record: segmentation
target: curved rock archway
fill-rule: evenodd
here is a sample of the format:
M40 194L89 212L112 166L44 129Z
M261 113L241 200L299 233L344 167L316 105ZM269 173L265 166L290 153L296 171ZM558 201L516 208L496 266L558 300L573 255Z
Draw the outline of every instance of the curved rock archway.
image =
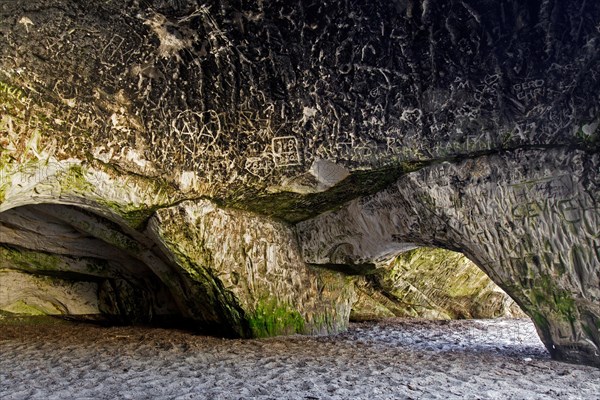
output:
M544 149L509 152L451 163L443 162L406 175L390 188L372 196L354 200L338 211L327 213L298 225L303 255L308 262L316 264L363 264L387 257L399 249L413 244L436 246L462 252L477 264L502 288L510 295L533 320L543 341L553 356L568 361L596 363L600 346L598 331L600 323L600 274L597 267L600 260L600 210L596 204L600 194L597 181L600 177L598 156L576 151Z
M142 323L183 322L194 327L240 337L259 337L298 333L335 333L346 327L354 294L354 285L343 274L310 267L302 261L294 232L289 226L248 212L223 209L208 200L185 201L153 207L153 211L140 212L149 204L142 202L134 212L136 224L119 202L129 200L115 197L119 192L119 179L114 180L110 193L102 193L102 186L96 186L93 191L82 193L81 188L91 189L89 182L99 171L86 171L76 168L81 174L77 185L64 177L72 174L73 164L56 163L47 174L24 175L31 179L10 187L4 206L11 204L12 208L0 209L0 309L14 313L59 315L73 319L122 323ZM62 196L51 198L59 191Z
M0 308L10 311L18 304L38 309L41 314L60 315L75 319L131 324L140 323L182 322L186 319L193 320L199 326L210 324L213 328L236 332L244 327L227 311L237 306L218 295L218 289L207 284L201 287L174 264L152 238L150 230L136 231L118 219L110 220L91 211L77 206L45 203L26 205L0 212L0 252L2 260L2 288L0 292ZM237 334L245 334L242 329Z
M140 259L133 256L132 250L137 250L138 243L119 229L117 225L81 209L62 205L40 204L20 207L0 213L0 249L2 286L0 290L0 309L19 313L19 306L32 308L41 314L60 315L86 320L106 320L112 322L137 323L149 322L155 317L179 315L175 301L152 270Z

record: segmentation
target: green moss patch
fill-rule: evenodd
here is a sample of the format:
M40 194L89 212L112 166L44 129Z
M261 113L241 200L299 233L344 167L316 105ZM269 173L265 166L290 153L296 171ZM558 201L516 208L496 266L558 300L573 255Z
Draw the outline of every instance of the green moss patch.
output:
M147 199L145 203L140 204L132 203L123 203L106 199L97 199L98 204L105 206L126 221L127 224L134 229L141 230L145 227L147 222L158 209L171 206L184 199L175 188L163 179L150 178L142 176L125 173L120 170L113 165L101 162L97 160L89 160L93 167L103 171L112 176L115 180L126 179L134 185L142 189L138 190L144 193L150 193L152 197Z
M49 271L55 270L61 262L60 258L56 256L39 252L28 251L24 250L17 250L1 246L0 247L0 259L4 260L11 263L20 269L27 271L36 271L40 270Z
M267 300L259 302L254 313L247 317L251 332L253 337L268 337L282 335L287 335L297 333L304 333L305 321L299 312L286 305L281 305L274 300Z
M537 310L544 311L549 311L554 314L561 316L565 320L572 324L576 319L577 311L575 301L570 293L557 287L550 276L545 275L533 281L533 285L529 290L529 299Z
M63 174L60 181L62 190L65 191L75 193L87 193L93 191L93 186L87 179L85 175L85 170L82 166L78 164L74 164L69 167Z
M39 316L46 315L45 312L20 300L4 308L4 311L18 315L29 316Z
M7 178L1 170L0 173L0 204L1 204L5 201L6 197L6 192L10 186L10 181L8 177Z

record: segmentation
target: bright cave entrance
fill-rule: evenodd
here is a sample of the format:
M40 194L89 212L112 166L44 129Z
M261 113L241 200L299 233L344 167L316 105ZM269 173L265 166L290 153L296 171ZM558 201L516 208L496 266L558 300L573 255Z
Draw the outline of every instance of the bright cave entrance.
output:
M480 354L495 354L499 352L505 355L527 360L535 358L548 358L549 354L543 346L533 323L514 300L488 277L478 266L461 253L438 248L422 247L402 253L379 265L374 272L359 279L357 286L357 298L350 314L351 331L358 331L367 338L361 339L381 345L408 349L415 352L430 351L443 353L460 351L474 352Z
M507 318L525 318L526 316L517 304L478 267L463 254L439 248L421 247L402 253L379 265L375 271L361 280L357 287L358 298L352 309L351 320L356 321L374 320L389 317L415 318L437 320Z

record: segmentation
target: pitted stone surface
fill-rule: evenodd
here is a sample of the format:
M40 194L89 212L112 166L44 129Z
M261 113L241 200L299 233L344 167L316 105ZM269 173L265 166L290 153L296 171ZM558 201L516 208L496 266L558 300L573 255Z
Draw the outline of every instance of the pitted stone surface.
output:
M442 247L462 252L477 264L497 283L512 296L533 319L550 352L565 359L577 360L581 349L593 363L600 346L598 333L600 317L600 240L599 236L600 212L597 204L600 194L598 183L600 159L582 152L562 150L529 150L476 158L457 163L441 163L404 176L392 187L373 196L354 200L338 211L327 213L298 225L302 251L307 263L334 263L339 259L360 264L387 257L394 246L410 244Z
M222 210L207 200L196 202L185 202L171 208L159 210L150 223L150 228L173 256L175 260L196 282L215 281L214 295L207 292L208 304L239 304L239 316L229 316L230 320L236 321L243 327L247 318L251 333L255 336L268 336L277 334L338 332L346 327L354 296L352 282L339 273L318 270L308 267L302 259L293 230L287 225L239 210ZM222 310L226 315L232 311ZM224 318L216 314L215 318ZM269 313L276 315L270 318Z
M8 223L1 226L0 241L8 250L23 249L65 256L59 265L79 265L70 258L115 255L138 261L171 297L176 310L188 319L221 323L234 333L278 332L276 321L287 315L284 331L338 330L352 296L345 278L314 266L355 273L418 245L438 246L464 252L498 283L531 315L551 353L564 359L599 364L599 252L598 237L600 86L600 3L592 1L493 0L445 1L219 1L171 0L85 2L70 0L0 1L0 211L7 219L15 209L44 204L66 205L90 214L83 222L67 218L63 223L87 235L75 247ZM81 250L85 241L102 245L106 251ZM253 245L248 248L239 227L245 227ZM161 214L183 223L173 228ZM298 242L292 225L301 221ZM34 249L23 245L33 240L41 244ZM205 214L206 201L217 211ZM218 225L213 237L206 226ZM260 306L261 295L273 298ZM204 244L189 238L205 238Z

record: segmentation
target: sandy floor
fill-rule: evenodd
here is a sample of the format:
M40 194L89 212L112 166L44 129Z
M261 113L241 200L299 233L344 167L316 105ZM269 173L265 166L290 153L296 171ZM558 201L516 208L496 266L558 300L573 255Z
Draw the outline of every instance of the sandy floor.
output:
M353 324L349 332L331 337L312 337L298 336L260 340L228 340L163 329L135 328L105 328L86 325L0 326L0 399L307 399L600 399L600 369L551 361L528 320L465 321L440 322L397 320L380 323Z

